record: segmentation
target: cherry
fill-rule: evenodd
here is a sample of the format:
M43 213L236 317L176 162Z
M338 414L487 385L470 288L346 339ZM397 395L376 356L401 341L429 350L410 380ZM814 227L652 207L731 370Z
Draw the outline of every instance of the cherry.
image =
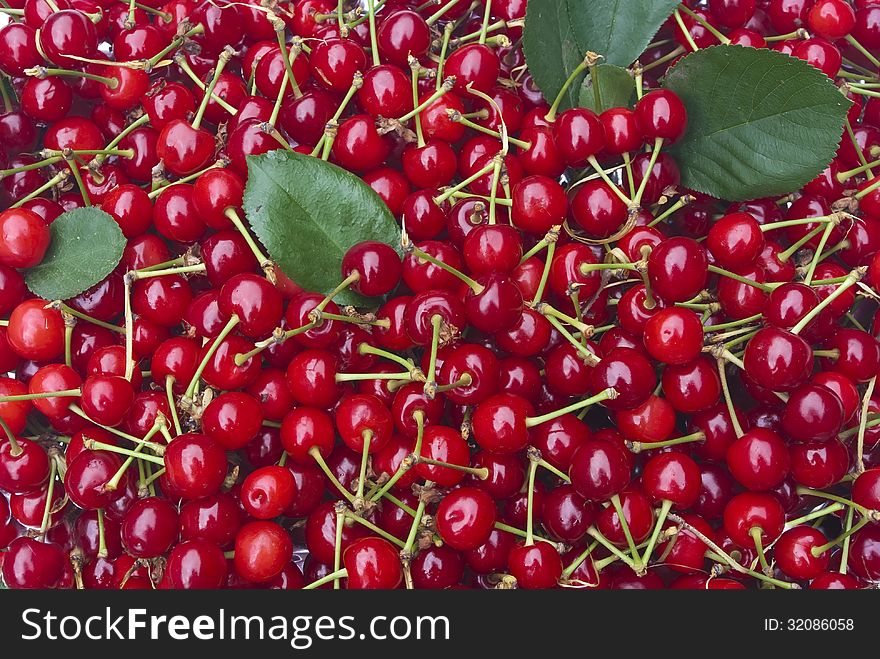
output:
M201 540L189 540L177 544L170 552L165 572L165 577L170 587L184 589L214 589L219 588L226 582L227 570L226 560L221 550L214 544Z
M605 406L613 410L629 409L643 403L651 394L656 383L656 377L648 359L635 349L627 348L616 348L607 354L593 369L591 381L591 392L595 395L606 389L615 389L618 397L604 401Z
M635 110L636 120L643 135L650 139L663 139L670 143L676 142L683 136L687 126L687 111L681 99L673 92L669 90L659 90L647 93L636 105Z
M57 391L74 390L78 388L81 382L79 374L71 368L62 364L51 364L39 369L33 376L28 384L28 392L32 394L39 394ZM33 402L34 407L51 419L62 417L66 414L73 399L65 397L36 398ZM16 423L9 428L20 425Z
M574 108L563 112L556 118L554 125L554 133L557 147L562 158L568 166L586 166L588 159L597 155L605 146L605 132L602 121L593 111L583 108Z
M500 61L496 53L485 44L469 44L455 50L447 59L444 74L455 78L454 90L459 94L466 95L469 84L473 89L484 92L490 91L497 81L500 73Z
M412 561L410 567L414 587L420 589L445 589L453 587L459 583L464 573L464 561L460 553L444 546L439 547L431 547L424 551L420 551Z
M12 349L22 358L45 362L52 361L64 352L64 324L60 312L52 308L46 308L49 303L44 300L33 298L23 302L14 308L9 318L7 329L7 338Z
M775 432L761 428L754 428L744 434L729 447L727 453L727 461L729 469L737 481L749 489L759 491L768 490L780 484L788 473L790 464L789 454L785 443Z
M476 442L483 449L497 453L514 453L524 448L529 439L526 424L526 417L532 412L532 406L527 400L512 394L501 393L492 396L478 405L473 414L471 421Z
M755 13L757 3L753 0L709 0L708 7L712 14L720 25L731 28L743 27Z
M669 364L684 364L698 357L703 347L703 328L697 315L693 311L675 307L660 310L649 319L645 325L644 342L649 353L654 359Z
M553 545L544 541L531 545L518 544L511 549L508 558L508 566L512 575L516 578L519 587L527 589L542 589L555 587L557 581L561 576L563 567L561 558Z
M807 16L807 22L810 30L825 39L832 41L845 37L852 31L856 23L856 15L852 6L843 0L817 0Z
M213 399L204 410L202 417L202 426L206 434L227 450L236 450L242 448L255 437L260 428L263 418L262 412L259 402L253 397L247 394L239 392L226 392Z
M365 172L382 165L390 153L391 148L387 139L378 132L373 118L368 115L356 115L346 120L340 125L332 147L332 154L334 159L340 166L355 172Z
M487 541L495 523L497 513L495 504L492 498L482 490L471 487L463 487L449 493L439 504L435 517L438 532L445 543L454 549L461 551L475 550Z
M81 407L88 417L97 423L108 426L115 426L120 424L125 418L134 399L134 390L132 384L123 377L112 375L97 375L86 378L82 386Z
M597 439L590 439L583 442L573 455L568 473L577 492L586 499L594 501L603 501L618 493L627 486L631 478L629 462L622 446L613 444Z
M807 381L813 366L812 351L810 346L805 340L798 336L777 328L768 327L760 330L747 344L743 360L748 377L775 391L790 391Z
M337 430L343 441L351 450L360 453L366 451L372 453L382 449L391 438L393 424L390 412L381 402L378 398L369 394L357 394L343 398L336 410L336 422Z
M829 559L828 552L822 552L817 556L812 550L826 544L827 539L820 531L809 526L798 526L787 531L781 535L774 546L774 556L779 569L791 578L798 580L811 580L824 573L828 567Z
M344 552L342 558L348 578L347 583L347 589L396 589L400 584L403 577L398 550L386 540L374 537L368 537L355 540Z
M42 542L26 536L22 536L13 540L6 551L2 565L3 582L10 587L20 589L45 589L58 587L64 576L65 558L61 547L54 544Z
M168 171L179 176L186 176L204 168L214 154L214 141L210 133L202 129L194 128L183 119L173 119L167 123L160 133L157 145L157 153Z
M725 268L736 269L754 263L764 246L763 234L758 223L751 214L743 212L738 212L723 216L713 225L708 234L707 241L707 247L718 264Z
M265 521L253 521L241 527L235 537L235 551L234 564L236 573L250 582L261 583L269 581L279 575L291 558L293 545L289 535L277 523Z
M794 441L827 441L836 436L843 424L843 406L838 397L828 389L816 384L806 384L792 392L783 412L781 424L784 431Z
M418 59L426 54L431 44L431 36L429 27L422 16L413 11L405 10L392 13L386 19L382 21L377 32L377 43L379 52L384 59L400 67L409 67L408 58L412 56Z
M165 478L181 498L192 500L217 494L226 476L226 457L222 447L208 436L196 433L187 433L177 436L166 448L164 457L165 465Z
M714 361L706 355L702 355L690 362L679 365L669 365L664 369L661 380L665 397L677 411L685 413L693 413L708 409L718 401L721 391L719 375Z
M693 298L705 287L708 274L708 260L704 248L693 239L685 237L674 237L666 240L653 249L648 259L648 275L655 294L668 302L684 302Z
M773 496L768 494L746 492L734 496L728 503L724 512L723 519L724 529L733 541L743 548L754 547L755 543L752 533L753 528L759 529L762 545L766 547L780 536L783 529L785 518L783 510L777 499Z
M346 252L342 264L342 277L348 278L357 273L357 280L351 285L353 289L362 294L371 297L384 295L392 291L399 283L402 271L400 259L394 250L388 245L374 241L369 241L355 245Z
M273 465L259 468L245 478L241 491L241 502L246 512L256 519L270 519L276 517L284 512L292 502L296 494L296 486L293 476L286 468Z

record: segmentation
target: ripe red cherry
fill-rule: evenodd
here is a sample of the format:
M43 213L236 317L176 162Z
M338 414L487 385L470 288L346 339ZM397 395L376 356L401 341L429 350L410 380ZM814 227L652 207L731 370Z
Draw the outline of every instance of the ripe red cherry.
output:
M368 537L354 541L345 551L343 555L343 563L348 576L347 589L396 589L402 581L402 570L398 550L385 539L374 537Z
M584 441L573 455L569 469L569 475L577 492L586 499L594 501L604 501L621 491L630 481L630 465L623 446L597 439Z
M383 164L390 152L391 147L387 138L379 134L375 125L375 120L370 115L356 115L346 120L339 126L336 138L333 143L332 154L335 161L344 168L356 172L365 172L376 168Z
M222 485L227 473L226 455L222 447L207 435L193 433L186 433L175 438L166 448L164 457L166 470L165 477L176 493L182 498L192 500L216 494Z
M222 587L225 583L227 575L227 564L223 552L215 545L209 542L201 540L190 540L179 543L171 550L165 572L165 577L170 587L178 589L214 589Z
M157 145L157 154L168 171L179 176L187 176L207 166L214 153L215 146L213 136L205 130L193 127L183 119L174 119L167 124L160 133Z
M83 410L91 420L103 425L112 426L119 425L125 418L134 399L134 390L132 384L123 377L102 375L89 376L82 385L81 404Z
M763 234L758 223L750 213L738 212L723 216L713 225L708 234L707 241L707 247L719 265L729 269L736 269L753 263L763 249L764 243Z
M806 384L792 392L782 414L782 430L794 441L826 441L832 439L840 431L843 424L843 406L838 397L831 390L816 384Z
M365 241L350 248L343 257L342 266L342 278L347 278L357 272L358 278L350 287L354 290L369 297L377 297L389 293L398 285L402 272L402 265L399 257L393 248L386 244L374 241Z
M213 399L204 410L202 418L202 426L206 434L227 450L237 450L242 448L246 445L255 437L261 426L263 419L262 410L258 401L250 395L240 392L226 392Z
M471 487L463 487L449 493L439 504L435 518L438 532L445 544L459 551L475 550L487 541L496 521L497 512L494 500L484 491Z
M20 357L40 362L49 362L62 355L64 348L64 322L59 311L46 307L49 302L35 298L24 301L15 308L10 315L7 330L7 338L11 347Z
M645 492L655 501L670 501L680 509L687 509L696 502L700 494L701 480L699 468L695 462L689 456L679 453L663 453L653 457L646 463L642 477L642 482Z
M516 578L518 586L525 589L545 589L555 587L562 573L562 561L557 549L549 542L538 542L529 546L518 544L510 550L508 557L508 564L511 574Z
M773 431L762 428L754 428L732 443L727 452L727 461L729 469L738 482L750 490L761 491L769 490L781 483L788 474L790 463L789 452L783 439Z
M628 211L628 207L607 183L597 178L579 185L571 201L571 214L576 223L590 236L596 238L607 238L617 233L626 223Z
M177 539L179 531L177 509L168 499L157 497L149 497L135 501L122 520L121 533L123 544L128 553L138 558L153 558L166 553Z
M294 356L289 365L286 373L288 385L295 400L301 404L322 407L330 407L339 397L340 391L335 379L336 373L336 358L331 353L320 350L306 350Z
M241 488L241 503L247 513L256 519L270 519L281 515L291 504L296 494L296 483L290 471L283 467L273 465L259 468L246 477Z
M880 469L869 469L860 474L853 484L852 493L852 499L858 504L870 510L880 510Z
M807 380L813 367L812 348L803 338L780 329L768 327L760 330L748 343L743 359L747 376L763 386L776 391L791 391Z
M528 441L528 433L525 420L532 411L532 406L527 400L512 394L501 393L493 396L476 406L472 419L472 425L475 439L481 448L497 453L514 453L525 447Z
M822 532L809 526L798 526L787 531L781 535L774 546L774 558L779 569L789 577L800 581L814 579L826 571L830 557L827 551L821 553L817 556L811 551L815 548L827 544L827 539Z
M241 527L235 537L235 548L234 563L236 572L247 581L261 583L271 580L280 573L291 559L293 544L290 537L281 526L274 522L262 521L253 521Z
M635 109L636 119L643 134L650 139L662 138L669 143L675 142L683 136L687 126L687 110L678 95L671 91L661 89L647 94L637 103Z
M336 423L338 432L345 444L354 452L363 453L369 437L368 452L374 453L382 449L390 439L393 429L393 424L390 412L381 402L378 398L370 394L357 394L344 398L336 410Z
M323 457L329 456L333 449L335 440L335 433L332 420L328 414L322 410L306 407L298 407L287 414L284 418L281 428L281 440L290 460L301 465L310 465L314 464L314 459L308 452L315 447Z
M414 11L403 10L394 12L382 21L377 32L377 43L380 53L384 59L403 68L408 68L408 57L412 56L418 59L426 54L431 44L431 38L430 29L424 18Z
M223 285L220 294L219 302L221 310L229 316L236 315L239 319L238 329L244 334L251 337L264 337L280 324L283 304L281 295L276 287L263 277L248 273L242 273L232 278Z
M852 31L856 24L856 14L852 6L843 0L817 0L807 16L807 20L810 31L826 39L833 41L845 37Z
M762 543L765 547L778 538L782 532L785 521L785 514L776 497L768 494L746 492L734 496L726 506L723 517L724 529L733 541L741 547L746 548L754 547L755 542L751 534L753 528L759 529Z
M685 237L674 237L666 240L652 250L648 260L648 274L654 293L668 302L684 302L694 297L705 287L708 276L708 261L705 249L693 239Z
M4 210L0 215L0 264L15 268L29 268L38 264L42 261L51 239L49 228L45 221L33 211L22 208Z
M630 409L643 403L651 394L656 384L656 376L650 363L644 355L635 349L623 347L612 350L593 368L591 382L591 393L595 395L609 388L617 391L617 397L603 402L605 406L613 410Z
M355 41L347 39L329 39L319 42L310 54L309 60L315 80L330 90L340 93L345 93L351 86L355 74L364 72L367 62L365 51Z
M605 147L605 133L602 123L597 115L589 109L583 108L574 108L563 112L557 117L554 126L554 133L557 147L562 158L568 166L585 167L588 159L597 155Z
M645 347L653 358L667 364L684 364L693 360L701 353L703 345L703 328L699 318L693 311L677 307L671 307L659 311L650 318L645 325L644 334Z
M49 461L45 450L33 441L23 438L18 438L15 446L5 437L0 442L0 488L10 493L24 493L32 491L40 487L48 479L49 469Z
M9 588L24 589L46 589L58 587L64 576L65 568L65 557L61 547L25 536L21 536L11 541L5 553L2 568L3 581Z
M534 175L521 180L513 189L513 202L511 218L515 226L522 231L537 235L546 234L553 226L561 224L565 219L568 209L568 204L564 189L554 180L546 176Z

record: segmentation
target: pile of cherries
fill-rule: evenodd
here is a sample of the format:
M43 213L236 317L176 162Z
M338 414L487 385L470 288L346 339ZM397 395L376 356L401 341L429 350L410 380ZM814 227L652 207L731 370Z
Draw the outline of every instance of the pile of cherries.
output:
M880 327L880 176L880 2L873 0L692 0L680 6L633 68L637 102L599 112L547 103L528 72L520 44L527 0L298 0L279 2L200 0L7 0L0 36L0 183L6 209L0 217L0 473L0 559L3 583L10 588L772 588L863 588L880 581ZM686 52L720 43L771 48L806 60L835 79L852 104L838 154L821 175L794 195L731 205L682 188L677 161L664 150L687 131L687 110L676 95L659 87L665 72ZM401 245L353 241L331 293L305 291L278 269L251 235L241 206L249 156L281 148L309 154L354 172L379 195L402 224ZM52 240L49 225L64 212L84 206L98 207L115 218L128 242L117 271L74 299L45 301L29 294L21 271L41 263ZM374 300L360 309L336 303L345 289ZM593 73L602 53L586 53L579 72Z

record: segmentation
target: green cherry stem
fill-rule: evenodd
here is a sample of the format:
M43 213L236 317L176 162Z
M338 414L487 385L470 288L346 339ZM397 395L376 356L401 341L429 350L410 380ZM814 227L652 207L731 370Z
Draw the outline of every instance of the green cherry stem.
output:
M313 458L328 479L345 498L349 503L354 504L355 498L339 481L327 464L317 447L312 447L308 452Z
M864 266L854 269L838 287L807 314L790 330L792 334L798 334L823 310L850 288L862 279L867 271L867 267Z
M334 548L334 566L333 573L339 573L341 566L341 559L342 539L347 509L344 502L340 501L333 505L336 515L335 541ZM337 591L340 587L340 581L338 578L333 580L333 589ZM342 0L340 0L340 10L341 8Z
M220 54L211 79L205 90L203 97L192 123L192 129L199 129L203 117L208 104L214 93L217 84L224 69L233 56L234 52L228 45Z
M367 0L370 37L371 50L373 65L378 66L380 61L376 28L375 7L375 0Z
M860 422L858 428L856 466L857 473L861 474L865 470L864 459L864 443L867 426L867 422L870 405L876 383L877 377L876 375L869 380L864 396L860 412Z
M527 492L527 517L525 546L531 546L535 544L534 535L534 492L536 473L539 465L540 457L540 453L534 449L530 448L527 453L528 453L529 466Z
M841 574L846 574L848 567L849 552L851 541L851 536L848 535L844 540L841 546L840 561L838 572ZM847 513L844 527L844 531L847 531L852 528L855 512L853 508L850 508Z
M641 562L645 565L649 565L651 556L658 539L664 523L670 511L673 504L671 500L663 499L654 526L652 534L641 558Z
M167 375L165 379L165 389L173 424L177 435L183 434L178 414L177 406L174 398L173 387L175 380L173 376Z
M772 292L772 288L769 286L729 271L710 264L708 267L709 272L732 279L741 283L758 289L766 293Z
M653 147L648 165L645 171L652 172L663 146L664 142L664 138L656 138ZM642 181L632 201L632 204L637 207L640 205L650 176L645 176Z
M233 331L240 321L239 317L234 313L227 323L211 344L198 366L184 393L184 399L191 400L193 396L195 389L207 365L214 355L219 347L229 334Z
M623 507L620 500L619 494L615 493L610 499L616 513L622 529L626 538L630 553L633 558L634 570L637 574L643 572L645 564L640 556L624 514Z
M717 368L730 419L734 429L737 438L741 437L744 433L737 414L731 397L727 380L726 369L727 360L722 357L717 357Z
M794 528L820 518L837 512L846 508L844 504L838 503L834 503L817 510L798 518L786 522L786 528Z
M842 543L856 533L867 524L871 522L870 518L865 517L850 528L844 531L841 535L825 544L820 546L815 546L811 548L810 552L814 557L818 557L827 551Z
M598 394L562 408L537 417L526 417L525 424L527 428L531 428L555 419L566 414L572 413L599 403L617 398L618 394L616 390L612 388L607 388Z
M58 467L56 459L50 459L50 468L47 487L46 501L39 531L40 535L44 537L48 530L50 522L52 510L54 502L53 499L57 470Z
M705 440L705 435L703 431L698 431L687 435L662 441L654 442L627 442L627 448L632 452L637 454L644 451L689 443L698 442Z
M544 118L547 122L551 123L555 122L557 114L568 90L574 83L577 78L586 72L592 62L598 61L599 57L596 53L588 52L584 58L570 74L557 94L550 108Z

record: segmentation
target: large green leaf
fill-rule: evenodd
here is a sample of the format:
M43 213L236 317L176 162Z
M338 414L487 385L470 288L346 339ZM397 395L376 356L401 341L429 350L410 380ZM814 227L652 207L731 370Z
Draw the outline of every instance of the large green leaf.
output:
M586 78L580 90L579 103L580 107L588 108L598 113L610 108L621 107L629 107L631 99L635 93L635 81L627 69L613 65L601 64L595 68L595 75L598 79L598 88L600 92L601 107L597 107L596 98L592 76Z
M399 247L400 230L393 216L381 198L357 176L312 156L278 150L263 155L247 157L249 173L244 198L244 209L251 227L268 251L269 255L292 280L307 290L328 293L341 281L341 264L344 254L352 246L365 240L375 240ZM334 300L344 304L360 304L364 299L350 291L343 291Z
M64 300L75 296L98 283L112 272L122 257L126 242L124 235L115 220L108 213L93 207L75 209L61 214L51 225L51 243L42 263L24 272L27 287L36 295L47 300Z
M678 4L677 0L529 0L523 36L523 47L530 73L550 103L555 99L568 77L583 60L588 50L601 55L604 63L624 67L630 66L639 56ZM562 103L562 109L578 105L583 75L569 89Z
M680 167L684 186L712 196L733 201L788 194L814 179L831 161L840 143L846 114L850 103L827 76L802 60L769 50L730 46L714 46L686 56L666 76L665 86L674 91L683 99L688 110L688 127L684 138L672 148Z

